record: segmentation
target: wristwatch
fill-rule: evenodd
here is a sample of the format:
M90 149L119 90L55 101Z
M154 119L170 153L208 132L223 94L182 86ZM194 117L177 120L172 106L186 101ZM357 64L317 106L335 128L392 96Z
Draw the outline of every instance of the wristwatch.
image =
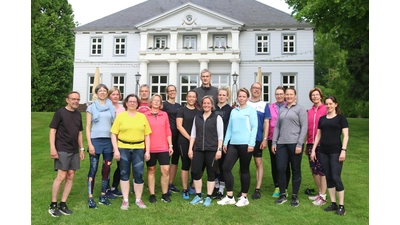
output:
M264 137L264 140L267 140L267 137Z
M218 151L222 151L222 148L217 148Z
M86 150L82 147L81 149L80 147L80 151L83 151Z

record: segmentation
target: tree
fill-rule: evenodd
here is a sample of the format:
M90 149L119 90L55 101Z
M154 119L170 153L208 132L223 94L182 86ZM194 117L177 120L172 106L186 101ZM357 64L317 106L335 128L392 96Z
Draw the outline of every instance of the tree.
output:
M341 50L347 51L346 62L347 68L352 78L349 82L348 89L345 91L348 98L361 101L361 105L367 106L369 99L369 1L363 0L284 0L293 10L292 14L298 21L305 21L315 25L315 29L317 33L328 34L331 39L339 45Z
M32 0L31 3L31 111L53 111L61 106L65 105L65 100L66 94L72 89L73 73L74 41L74 35L72 30L75 26L72 8L67 0Z

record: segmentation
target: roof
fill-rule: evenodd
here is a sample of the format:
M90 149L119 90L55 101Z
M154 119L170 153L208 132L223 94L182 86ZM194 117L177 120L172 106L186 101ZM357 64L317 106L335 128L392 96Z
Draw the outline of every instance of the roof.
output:
M190 3L200 6L225 16L241 21L245 23L245 28L276 27L286 28L291 27L313 27L312 25L304 22L299 22L293 18L287 13L262 3L255 0L169 0L149 0L104 17L73 29L75 31L119 30L128 30L135 29L135 25L179 7L185 4Z

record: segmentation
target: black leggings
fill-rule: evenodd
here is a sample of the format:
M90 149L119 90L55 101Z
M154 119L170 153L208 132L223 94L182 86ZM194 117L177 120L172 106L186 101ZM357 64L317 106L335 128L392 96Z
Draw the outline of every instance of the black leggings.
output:
M341 179L341 173L343 165L343 162L339 162L339 159L340 153L325 154L320 152L320 160L321 164L326 176L327 184L327 188L335 188L337 192L342 191L344 190L344 186Z
M120 182L120 168L119 166L120 162L118 161L116 161L117 165L117 167L113 175L113 178L112 187L117 188L118 188L118 186Z
M287 181L286 177L287 169L287 165L289 161L291 165L292 175L292 194L297 195L300 188L302 176L301 178L301 171L302 151L298 154L295 153L296 143L293 144L277 144L276 157L277 166L278 174L278 181L281 194L286 193Z
M250 186L250 173L249 169L252 156L252 152L248 153L248 145L233 145L229 144L227 150L227 151L223 165L223 170L226 187L226 191L233 191L234 184L234 180L232 170L237 160L239 159L240 166L240 170L241 192L247 194Z
M270 156L271 168L272 177L274 184L275 188L277 188L279 187L278 180L278 174L276 160L276 155L271 151L272 145L272 140L268 140L268 147ZM288 161L287 165L286 174L286 190L288 187L288 183L289 185L291 175L290 170L290 165Z
M181 157L182 161L181 170L189 171L191 164L191 160L188 156L189 141L187 140L183 141L179 141L179 150Z
M192 167L193 177L194 180L199 180L203 177L202 176L204 169L204 167L207 168L207 181L214 181L215 179L216 162L215 157L216 152L214 151L193 151Z

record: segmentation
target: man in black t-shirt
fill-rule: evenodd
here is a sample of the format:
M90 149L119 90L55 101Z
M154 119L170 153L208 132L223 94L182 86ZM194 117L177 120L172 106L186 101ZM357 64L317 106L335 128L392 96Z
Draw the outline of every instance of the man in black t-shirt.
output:
M80 168L80 160L84 160L84 152L82 134L83 126L81 113L77 110L79 105L80 95L78 92L72 91L66 97L67 106L59 109L55 112L52 120L50 124L50 132L49 136L50 146L50 156L54 161L54 170L57 171L57 176L53 182L52 191L52 200L48 212L54 217L58 217L62 214L69 215L73 212L67 208L66 201L72 188L75 171ZM57 206L58 193L64 180L65 180L60 204Z
M200 107L200 103L203 97L207 95L209 95L213 97L214 103L218 102L218 88L211 85L211 80L212 80L211 76L211 72L207 69L203 69L200 74L200 78L202 82L202 84L200 87L193 89L197 94L197 106Z

